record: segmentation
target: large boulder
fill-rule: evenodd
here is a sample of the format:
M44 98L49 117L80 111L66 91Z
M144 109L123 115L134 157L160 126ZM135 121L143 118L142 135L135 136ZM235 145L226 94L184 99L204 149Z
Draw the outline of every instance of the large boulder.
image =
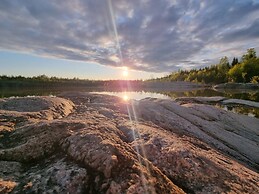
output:
M0 131L12 131L16 127L24 125L26 123L31 122L33 123L39 120L51 120L65 117L69 115L73 110L75 105L72 101L66 99L55 97L46 96L42 97L14 97L10 98L0 99Z

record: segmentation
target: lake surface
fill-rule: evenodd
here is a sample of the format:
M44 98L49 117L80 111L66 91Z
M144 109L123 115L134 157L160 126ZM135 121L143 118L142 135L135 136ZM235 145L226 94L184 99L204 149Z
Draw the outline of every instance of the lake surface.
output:
M133 99L138 100L149 97L155 98L168 99L173 99L181 97L197 97L201 96L206 97L223 96L223 97L239 99L252 101L259 102L259 91L244 91L246 92L238 91L229 91L221 92L210 89L205 89L201 90L181 91L169 91L149 92L145 91L137 92L129 92L125 91L119 92L110 92L106 91L102 92L93 92L95 93L112 95L117 96L122 98L126 96L128 96L129 99Z
M19 96L19 97L24 96L32 96L53 95L55 96L60 94L65 91L70 91L91 92L95 93L102 94L112 95L120 97L125 100L135 99L136 100L140 100L149 97L153 98L168 99L173 99L181 97L195 97L202 96L206 97L221 96L229 98L248 100L259 102L259 91L251 91L231 90L217 91L210 89L204 89L185 91L162 91L160 90L155 92L153 91L113 91L105 90L101 88L78 88L66 90L57 88L55 89L41 88L36 90L16 88L8 89L4 90L0 90L0 97L2 98L6 97ZM254 108L236 105L226 106L219 106L226 110L243 114L259 118L259 108Z
M148 97L168 99L166 98L173 98L171 99L182 97L195 97L202 96L206 97L221 96L229 98L234 98L238 99L249 100L259 102L259 90L250 91L246 90L245 91L239 90L230 90L218 91L210 89L200 89L194 90L178 91L170 90L172 91L164 90L150 90L148 89L144 91L123 91L119 90L115 91L107 89L99 88L77 88L71 89L57 88L53 89L45 88L34 89L26 88L11 88L1 89L0 87L0 98L10 97L17 96L21 97L24 96L33 96L54 95L58 95L63 92L69 91L74 92L72 91L89 92L94 92L102 94L114 95L116 96L123 97L126 93L130 99L134 99L139 100Z

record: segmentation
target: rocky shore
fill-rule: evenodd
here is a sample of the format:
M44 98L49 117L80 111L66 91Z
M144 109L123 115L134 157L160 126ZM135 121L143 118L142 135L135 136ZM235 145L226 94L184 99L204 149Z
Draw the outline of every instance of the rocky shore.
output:
M128 193L259 193L259 119L225 111L203 102L222 101L227 99L188 99L166 100L148 98L138 101L124 101L118 97L76 92L78 93L64 93L57 97L33 97L0 99L0 193L105 193L109 194Z

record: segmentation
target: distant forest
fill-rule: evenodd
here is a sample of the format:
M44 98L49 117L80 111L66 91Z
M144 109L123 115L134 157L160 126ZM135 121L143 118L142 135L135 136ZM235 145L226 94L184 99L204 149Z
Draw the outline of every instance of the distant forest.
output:
M0 77L0 89L3 88L18 88L22 87L29 88L58 88L56 87L63 88L86 87L91 88L91 87L95 88L102 87L123 88L127 88L128 86L128 82L130 81L124 80L92 80L75 78L71 79L67 78L49 77L45 75L41 75L32 77L16 76L9 76L3 75L1 76ZM130 83L131 86L137 88L143 85L143 81L141 80L131 80Z
M154 79L154 81L186 81L198 83L211 84L217 84L229 82L248 83L259 83L259 59L256 55L256 52L254 48L248 49L246 54L245 54L239 59L235 57L230 64L228 57L223 57L218 64L212 65L208 67L198 69L186 70L179 70L178 72L174 72L167 76L160 78Z
M76 78L72 79L64 78L53 77L49 77L45 75L41 75L32 77L14 76L9 76L4 75L0 76L0 87L26 87L36 87L43 86L47 87L56 86L67 86L72 85L70 86L76 85L81 86L96 86L101 84L101 81L81 80L80 80Z

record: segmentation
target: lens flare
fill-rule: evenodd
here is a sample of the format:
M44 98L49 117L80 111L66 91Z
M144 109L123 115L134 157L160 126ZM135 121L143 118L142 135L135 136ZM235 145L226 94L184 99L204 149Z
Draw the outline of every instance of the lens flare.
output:
M130 98L126 95L124 95L123 98L124 101L128 101L129 99Z
M147 194L151 193L152 194L156 193L154 188L152 184L150 185L147 184L147 180L148 180L151 173L150 172L149 165L145 158L147 158L144 146L140 143L136 148L137 155L140 165L147 168L148 172L149 173L145 174L141 170L140 175L142 184L144 188L144 192L143 193ZM129 118L131 125L134 140L141 139L141 137L136 126L137 123L138 125L138 121L134 106L134 104L128 105L131 103L126 103ZM111 20L116 42L117 50L119 55L121 66L124 64L119 39L114 13L111 0L108 0L108 3ZM129 76L128 75L128 68L124 66L122 74L125 77ZM128 95L124 94L123 99L124 101L128 101L129 99ZM128 87L130 87L129 81L128 83ZM143 157L144 159L141 158Z
M114 13L112 5L111 0L108 0L108 4L109 8L110 16L112 24L112 25L114 32L116 42L116 46L119 54L121 64L123 64L123 58L120 45L118 33L116 24L115 19Z

